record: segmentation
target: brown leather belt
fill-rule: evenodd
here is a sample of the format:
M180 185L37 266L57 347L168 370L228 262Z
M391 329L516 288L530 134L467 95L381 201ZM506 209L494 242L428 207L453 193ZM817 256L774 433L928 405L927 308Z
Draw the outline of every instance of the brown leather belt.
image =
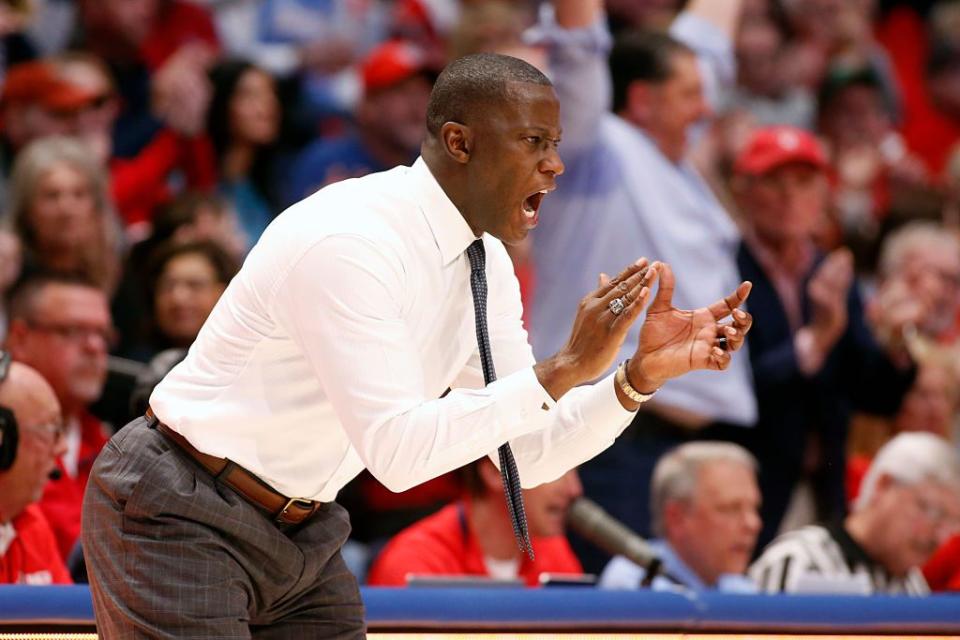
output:
M229 460L204 453L196 449L186 438L158 420L152 410L148 408L144 416L161 433L212 475L215 479L232 488L249 502L267 512L278 524L293 525L301 523L316 513L324 503L300 498L289 498L278 492L268 485L254 474Z

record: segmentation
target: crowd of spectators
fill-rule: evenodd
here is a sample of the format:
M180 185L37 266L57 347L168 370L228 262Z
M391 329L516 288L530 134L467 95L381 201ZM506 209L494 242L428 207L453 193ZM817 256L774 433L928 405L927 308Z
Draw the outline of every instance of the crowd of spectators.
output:
M549 74L560 100L566 170L542 204L540 225L525 243L509 247L525 304L524 320L537 356L554 352L570 332L563 323L599 276L641 256L669 262L677 276L677 306L696 309L750 279L753 330L727 373L699 372L665 385L608 451L564 476L525 493L536 561L516 550L497 471L486 459L397 495L364 472L339 495L354 520L346 555L352 570L371 584L404 585L410 576L462 575L539 584L541 573L597 574L602 588L638 588L647 570L564 532L567 512L580 495L595 501L642 536L653 536L665 568L652 587L757 591L927 592L960 589L960 7L960 0L284 0L34 0L0 2L0 338L14 364L0 360L0 425L19 424L19 446L11 460L0 459L0 582L55 583L85 579L79 537L81 500L90 466L112 433L146 409L151 387L182 358L260 234L287 206L332 183L416 160L432 81L448 59L486 50L521 57ZM636 348L636 327L623 352Z

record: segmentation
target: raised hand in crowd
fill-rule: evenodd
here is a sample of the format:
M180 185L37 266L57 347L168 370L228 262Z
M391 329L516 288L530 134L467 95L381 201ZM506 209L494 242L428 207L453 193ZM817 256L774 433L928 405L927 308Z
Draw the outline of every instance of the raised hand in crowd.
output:
M213 90L211 82L207 74L209 69L215 61L216 55L212 48L202 43L190 43L183 46L165 62L152 78L152 109L155 115L160 118L171 128L182 135L191 137L202 133L205 128L207 111L212 98Z
M853 260L851 252L846 248L839 248L827 255L807 284L807 291L811 307L811 321L798 332L797 341L805 346L799 348L801 367L806 373L811 374L819 370L825 358L846 330L848 321L848 296L853 280Z
M895 274L885 279L877 293L867 306L867 318L876 337L896 363L909 363L910 359L906 339L909 334L918 328L935 308L936 288L935 276L931 273L910 278L905 274Z

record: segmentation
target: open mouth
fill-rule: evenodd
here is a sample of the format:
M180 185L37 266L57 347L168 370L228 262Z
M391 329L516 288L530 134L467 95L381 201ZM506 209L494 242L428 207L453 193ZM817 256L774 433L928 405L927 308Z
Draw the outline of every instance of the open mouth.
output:
M544 189L536 192L527 197L523 202L522 206L526 222L529 228L535 227L538 221L538 211L544 197L549 190Z

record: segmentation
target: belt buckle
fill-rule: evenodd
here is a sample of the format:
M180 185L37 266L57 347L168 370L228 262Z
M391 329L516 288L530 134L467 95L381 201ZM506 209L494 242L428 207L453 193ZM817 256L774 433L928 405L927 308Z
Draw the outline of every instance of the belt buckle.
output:
M284 518L291 506L295 505L295 504L312 513L316 507L314 501L301 498L295 498L297 497L288 499L286 503L275 518L275 521L279 523L286 523L289 521Z

